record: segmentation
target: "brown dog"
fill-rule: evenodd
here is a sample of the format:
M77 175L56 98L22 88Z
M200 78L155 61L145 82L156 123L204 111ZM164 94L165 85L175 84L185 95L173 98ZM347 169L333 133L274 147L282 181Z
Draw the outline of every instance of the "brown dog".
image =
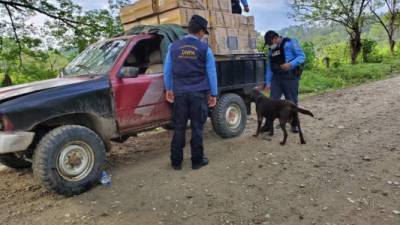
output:
M287 140L288 135L286 129L286 123L293 122L293 124L298 126L301 144L306 144L302 132L298 112L313 117L315 116L309 111L301 108L294 104L293 102L285 100L273 100L265 96L259 91L255 89L252 94L252 97L255 102L256 106L257 117L258 123L257 131L254 137L258 137L262 123L264 118L266 118L266 124L270 132L270 136L274 136L274 129L273 124L274 120L279 118L280 126L284 134L284 138L282 142L280 142L281 145L285 145Z

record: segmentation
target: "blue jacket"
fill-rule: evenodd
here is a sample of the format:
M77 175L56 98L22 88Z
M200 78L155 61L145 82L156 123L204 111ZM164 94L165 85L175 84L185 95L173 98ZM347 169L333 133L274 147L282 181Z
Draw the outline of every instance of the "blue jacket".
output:
M248 4L247 0L241 0L242 5L244 6L248 6Z
M211 49L209 47L207 51L206 62L206 71L210 88L211 95L213 96L217 96L218 94L218 85L217 81L216 64L214 56ZM173 76L174 78L173 69L173 63L171 51L171 44L170 46L165 60L164 67L164 82L166 90L170 90L169 91L173 90ZM198 39L196 36L192 35L188 35L184 38L191 38Z
M248 6L248 4L247 0L241 0L242 5L244 6ZM239 1L239 0L234 1L238 3L236 4L240 4ZM232 0L232 2L233 2L233 1Z
M305 62L305 54L298 42L298 41L294 39L290 39L290 41L287 41L284 47L285 55L286 59L286 63L290 63L291 65L292 70L299 66ZM266 77L266 84L270 87L273 75L273 74L271 70L270 61L267 66ZM271 58L271 52L269 52L269 58Z

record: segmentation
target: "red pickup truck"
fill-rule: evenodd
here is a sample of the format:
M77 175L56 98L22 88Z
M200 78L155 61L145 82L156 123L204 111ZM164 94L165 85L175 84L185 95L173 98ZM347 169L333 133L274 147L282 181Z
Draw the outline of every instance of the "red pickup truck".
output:
M89 189L98 181L105 162L106 152L110 150L112 141L121 142L140 132L171 124L171 105L165 101L162 68L162 55L160 51L161 36L150 34L141 34L130 36L123 36L99 42L90 46L71 62L62 72L58 78L0 89L0 162L8 167L17 168L33 167L33 173L45 187L60 194L68 196L79 194ZM246 126L247 116L250 112L250 92L256 86L264 83L264 75L266 59L263 54L229 56L217 62L219 89L219 103L210 113L212 125L217 134L224 138L230 138L240 135Z

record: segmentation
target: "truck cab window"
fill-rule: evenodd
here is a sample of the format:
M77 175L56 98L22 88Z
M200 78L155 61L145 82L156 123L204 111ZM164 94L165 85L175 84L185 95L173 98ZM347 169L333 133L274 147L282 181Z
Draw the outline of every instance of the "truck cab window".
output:
M64 68L62 75L64 77L80 76L89 75L104 75L108 73L111 69L122 50L126 47L127 40L121 39L116 39L118 40L113 40L102 42L97 43L90 46L85 50L77 57Z
M157 37L153 37L148 39L142 40L137 43L131 51L130 55L127 58L122 69L121 68L121 73L123 77L136 77L140 75L157 74L162 73L163 68L162 55L160 49L161 38Z

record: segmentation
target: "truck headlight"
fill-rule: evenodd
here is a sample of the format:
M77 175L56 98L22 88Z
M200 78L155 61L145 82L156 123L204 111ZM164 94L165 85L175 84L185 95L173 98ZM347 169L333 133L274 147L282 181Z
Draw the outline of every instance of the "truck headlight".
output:
M9 121L7 117L3 115L4 116L0 115L0 131L10 131L14 129L14 128L13 124Z

